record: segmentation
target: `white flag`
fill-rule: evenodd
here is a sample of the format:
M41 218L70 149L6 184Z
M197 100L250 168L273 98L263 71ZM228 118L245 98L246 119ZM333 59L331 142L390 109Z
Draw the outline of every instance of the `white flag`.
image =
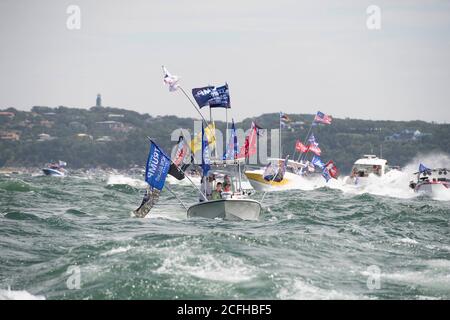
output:
M179 77L174 75L171 75L164 65L162 66L164 74L164 83L168 85L169 85L169 91L172 92L177 90L178 86Z

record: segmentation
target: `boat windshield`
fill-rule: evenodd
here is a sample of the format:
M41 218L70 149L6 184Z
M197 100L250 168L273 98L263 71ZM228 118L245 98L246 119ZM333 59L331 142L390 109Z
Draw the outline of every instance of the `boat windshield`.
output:
M374 175L381 176L382 174L382 166L380 165L359 164L358 164L353 165L352 174L353 176L364 177L368 177L370 173L371 174L376 174Z

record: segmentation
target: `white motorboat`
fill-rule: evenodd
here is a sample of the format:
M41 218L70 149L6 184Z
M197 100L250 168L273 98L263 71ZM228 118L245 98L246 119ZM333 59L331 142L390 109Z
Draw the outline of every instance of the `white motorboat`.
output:
M371 177L383 177L390 169L387 163L387 160L379 158L375 155L364 155L363 158L356 160L352 168L351 175L344 178L345 183L359 186L368 184Z
M450 178L449 174L450 170L446 168L428 169L427 170L416 172L417 177L417 181L411 181L409 185L415 192L429 196L434 197L438 197L443 196L448 197L450 194Z
M189 207L187 211L187 216L190 218L196 217L207 218L220 218L228 220L258 220L261 212L261 204L256 200L241 198L231 198L227 199L223 199L200 202Z
M47 164L45 168L42 169L44 175L51 176L57 176L61 177L66 175L68 173L67 172L64 168L67 164L66 162L59 160L58 162L52 163Z

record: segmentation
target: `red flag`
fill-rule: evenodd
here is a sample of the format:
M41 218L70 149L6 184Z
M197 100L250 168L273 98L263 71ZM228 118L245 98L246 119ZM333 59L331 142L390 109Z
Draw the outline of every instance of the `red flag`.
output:
M308 151L310 151L314 153L318 156L322 155L321 154L321 150L317 145L311 144L308 147Z
M296 143L295 148L298 152L302 153L306 153L308 151L308 147L303 144L300 140L297 140Z
M239 153L238 158L247 158L257 153L257 145L258 127L253 122L252 125L251 132L246 136L244 145L241 148Z
M325 168L329 170L328 171L331 177L335 179L337 179L340 173L338 169L332 160L330 160L325 164Z

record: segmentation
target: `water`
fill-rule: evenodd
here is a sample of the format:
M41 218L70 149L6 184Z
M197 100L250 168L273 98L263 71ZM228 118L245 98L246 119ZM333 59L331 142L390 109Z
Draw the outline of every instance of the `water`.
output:
M450 202L445 199L430 199L415 195L408 188L405 173L398 173L368 190L357 190L336 180L327 186L321 181L312 182L302 190L291 190L266 194L262 219L257 222L234 222L218 220L186 219L186 213L169 193L163 193L160 203L145 220L131 217L131 211L140 203L143 183L139 178L123 175L81 174L60 178L26 175L0 176L0 299L214 299L450 299ZM172 186L185 202L193 203L198 196L188 185ZM76 274L72 266L79 267L80 289L72 289Z

